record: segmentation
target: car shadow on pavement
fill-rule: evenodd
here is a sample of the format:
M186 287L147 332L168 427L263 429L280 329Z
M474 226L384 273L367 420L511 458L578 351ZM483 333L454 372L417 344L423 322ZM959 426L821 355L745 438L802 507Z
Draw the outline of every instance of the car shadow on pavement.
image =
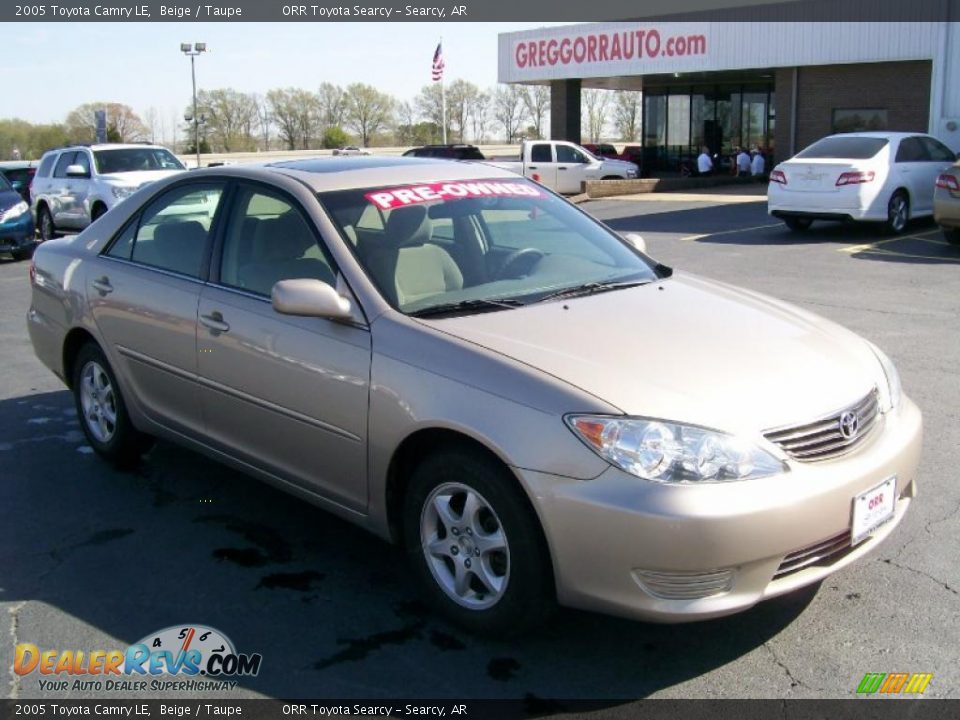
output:
M84 442L69 394L65 391L0 400L0 502L6 521L0 524L0 600L17 607L16 640L51 648L83 648L102 633L124 647L163 627L192 623L215 627L231 638L239 652L263 654L261 674L240 683L244 689L272 697L465 698L522 698L541 710L560 709L539 698L606 699L604 705L648 696L758 651L761 662L776 661L763 645L791 623L815 597L815 588L770 601L737 616L692 625L660 626L565 610L547 626L527 637L506 642L471 636L439 619L420 602L399 550L356 527L201 456L160 441L135 470L120 473L100 460ZM42 697L34 674L20 678L20 697Z

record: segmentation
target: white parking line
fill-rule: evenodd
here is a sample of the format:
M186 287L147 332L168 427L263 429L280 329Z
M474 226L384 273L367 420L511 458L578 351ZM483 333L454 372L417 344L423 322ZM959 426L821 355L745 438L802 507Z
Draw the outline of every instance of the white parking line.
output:
M692 235L679 238L682 241L690 241L697 240L708 237L720 236L730 234L748 232L777 227L781 227L782 223L776 223L744 228L740 228L723 231L719 231L710 233Z

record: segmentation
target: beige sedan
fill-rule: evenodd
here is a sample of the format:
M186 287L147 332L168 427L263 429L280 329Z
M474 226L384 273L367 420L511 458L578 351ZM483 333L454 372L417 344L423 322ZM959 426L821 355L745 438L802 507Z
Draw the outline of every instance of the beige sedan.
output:
M953 167L941 173L937 179L934 195L934 219L942 228L945 238L954 245L960 245L960 160Z
M896 368L876 346L830 322L775 299L672 270L649 258L639 237L623 238L540 185L492 167L442 161L371 157L204 169L148 186L79 235L44 243L35 255L28 325L37 356L72 389L89 445L108 461L135 462L158 436L214 457L403 545L427 596L450 618L477 632L510 632L543 620L555 603L655 621L688 621L726 615L822 579L875 549L901 521L915 496L921 437L921 412L902 392Z

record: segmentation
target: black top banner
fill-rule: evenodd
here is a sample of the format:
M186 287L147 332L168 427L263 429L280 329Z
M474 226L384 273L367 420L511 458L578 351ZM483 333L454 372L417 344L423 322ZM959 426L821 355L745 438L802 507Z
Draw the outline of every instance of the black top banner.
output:
M585 2L547 0L446 0L374 0L331 2L288 2L284 0L176 0L62 0L58 2L4 2L0 8L0 21L11 22L363 22L371 21L408 22L548 21L591 22L646 18L697 21L888 21L892 22L956 20L960 15L960 0L843 0L795 0L784 2L765 0L593 0Z

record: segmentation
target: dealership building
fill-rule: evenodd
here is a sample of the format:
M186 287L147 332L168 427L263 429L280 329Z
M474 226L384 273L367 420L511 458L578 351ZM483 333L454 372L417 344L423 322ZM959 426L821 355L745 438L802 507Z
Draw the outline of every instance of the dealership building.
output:
M831 3L788 3L694 13L664 18L560 26L499 35L499 82L551 86L551 134L554 139L581 140L581 90L593 88L642 91L641 121L644 164L647 170L673 170L707 146L715 153L729 154L734 147L760 147L775 160L785 159L820 137L836 132L864 130L898 130L931 133L960 153L960 19L951 0L913 0L909 2L835 0Z

